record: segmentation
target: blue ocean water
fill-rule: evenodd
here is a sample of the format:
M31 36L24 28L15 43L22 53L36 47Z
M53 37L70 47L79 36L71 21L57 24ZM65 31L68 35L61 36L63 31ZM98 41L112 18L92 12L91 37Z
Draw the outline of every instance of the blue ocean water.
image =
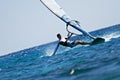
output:
M52 56L51 56L53 52L55 47L56 47L57 41L42 45L27 49L16 52L3 56L0 57L0 80L120 80L120 24L112 26L102 29L91 32L92 35L102 37L106 39L106 42L104 43L99 44L91 46L77 46L73 48L68 48L61 46L60 47L57 52L56 55ZM86 41L91 41L91 39L85 37L81 35L82 36L78 36L72 37L72 40L78 39Z

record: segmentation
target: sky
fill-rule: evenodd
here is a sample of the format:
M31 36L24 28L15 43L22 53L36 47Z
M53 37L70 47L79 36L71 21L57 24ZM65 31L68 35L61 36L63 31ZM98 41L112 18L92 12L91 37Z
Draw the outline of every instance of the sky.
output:
M65 37L67 33L65 29L65 23L63 22L55 16L38 0L0 0L0 55L3 55L14 52L24 49L40 45L55 41L57 40L56 35L57 33L61 33ZM72 19L80 21L82 28L88 32L103 28L117 24L119 24L120 22L120 0L56 0L57 2Z

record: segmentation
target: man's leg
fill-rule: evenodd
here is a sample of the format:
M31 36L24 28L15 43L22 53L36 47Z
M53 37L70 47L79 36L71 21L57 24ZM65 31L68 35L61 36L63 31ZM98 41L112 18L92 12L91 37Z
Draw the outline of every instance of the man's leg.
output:
M86 45L90 44L90 42L85 42L78 40L77 41L76 39L75 44L79 45L77 44Z

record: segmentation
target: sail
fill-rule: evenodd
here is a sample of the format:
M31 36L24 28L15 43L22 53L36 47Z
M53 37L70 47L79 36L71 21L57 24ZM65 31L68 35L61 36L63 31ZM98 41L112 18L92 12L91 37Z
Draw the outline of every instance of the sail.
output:
M64 15L66 15L66 14L63 10L55 1L56 0L40 0L46 7L58 17L60 18Z
M40 0L49 10L62 20L66 23L69 23L70 26L83 33L83 34L88 36L94 39L94 37L84 30L78 27L81 27L77 24L79 23L74 22L76 21L71 20L69 16L67 15L66 14L62 8L57 4L55 0Z

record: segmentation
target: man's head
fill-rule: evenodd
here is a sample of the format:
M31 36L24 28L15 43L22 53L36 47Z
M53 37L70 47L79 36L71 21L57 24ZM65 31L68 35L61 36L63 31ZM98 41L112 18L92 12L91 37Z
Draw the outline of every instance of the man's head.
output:
M57 37L60 41L61 37L61 34L58 33L57 36Z

